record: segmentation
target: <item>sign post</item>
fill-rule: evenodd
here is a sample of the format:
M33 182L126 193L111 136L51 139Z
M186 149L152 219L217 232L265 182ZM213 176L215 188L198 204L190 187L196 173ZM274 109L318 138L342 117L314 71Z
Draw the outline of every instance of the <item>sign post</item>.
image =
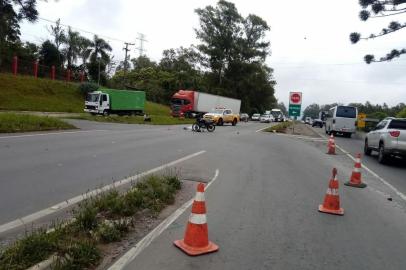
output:
M300 116L301 111L302 97L302 92L290 92L289 97L289 116L292 117L292 115L295 119L295 121L297 117ZM293 123L293 134L294 132L294 121Z

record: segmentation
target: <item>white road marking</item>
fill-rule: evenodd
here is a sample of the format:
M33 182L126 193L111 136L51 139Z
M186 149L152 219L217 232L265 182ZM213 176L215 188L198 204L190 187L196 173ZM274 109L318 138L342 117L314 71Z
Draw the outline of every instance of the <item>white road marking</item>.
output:
M402 199L405 201L406 201L406 195L404 194L391 184L381 177L376 173L365 165L363 164L361 164L364 169L374 176L380 181L394 192ZM357 158L352 156L350 153L336 143L336 147L345 154L346 154L346 156L353 160L355 163L357 160ZM323 134L318 133L319 136L322 137L326 138L327 137Z
M70 134L81 133L86 133L100 131L108 131L106 130L88 130L84 131L75 131L57 132L51 132L47 133L31 134L18 135L4 136L0 136L0 139L20 138L27 137L43 136L52 135Z
M149 246L152 241L156 238L170 226L179 216L183 214L185 210L189 208L192 204L195 198L192 199L185 203L157 226L157 227L148 234L133 247L129 250L107 270L121 270L138 256L143 250ZM210 185L218 178L219 173L219 169L216 169L215 175L210 182L206 185L205 190L207 190Z
M367 171L374 176L385 185L391 189L394 192L402 199L405 201L406 201L406 195L404 194L391 184L381 177L376 173L366 166L367 165L362 164L362 168L363 168ZM336 147L344 153L351 159L355 162L356 160L356 158L354 157L348 152L341 147L336 144Z
M90 191L85 194L77 196L47 208L26 216L7 223L0 226L0 234L23 225L29 224L36 220L71 206L80 202L88 198L109 190L113 188L128 184L132 182L148 175L154 173L200 155L207 151L203 150L163 165L147 171L121 180L97 189Z
M263 128L255 131L255 132L259 132L264 130L270 127L270 126Z

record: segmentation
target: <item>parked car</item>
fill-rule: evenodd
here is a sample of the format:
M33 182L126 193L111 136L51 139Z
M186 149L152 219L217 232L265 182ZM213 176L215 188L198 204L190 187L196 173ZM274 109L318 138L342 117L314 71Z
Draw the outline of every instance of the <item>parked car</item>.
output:
M240 121L244 122L248 122L249 119L249 115L246 113L241 113L240 116Z
M312 127L316 127L317 126L321 128L323 128L323 121L320 119L314 119L312 125Z
M252 121L259 121L260 119L260 114L255 113L255 114L252 115L251 118Z
M371 131L366 135L364 146L364 151L365 155L371 155L371 151L378 151L378 163L386 163L390 156L397 156L406 157L406 118L397 118L389 117L379 122L377 126Z
M347 137L349 137L356 132L358 112L357 108L352 106L335 106L329 110L326 120L325 125L325 130L326 134L333 134L340 133Z
M263 123L269 123L275 121L274 117L270 114L265 114L260 117L260 122Z

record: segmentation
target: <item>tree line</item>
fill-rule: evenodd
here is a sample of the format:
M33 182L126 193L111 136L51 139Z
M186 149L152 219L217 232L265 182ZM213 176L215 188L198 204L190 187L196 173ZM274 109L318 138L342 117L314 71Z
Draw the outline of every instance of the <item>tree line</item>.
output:
M148 99L161 103L169 103L171 95L179 89L191 89L214 94L237 98L242 100L242 110L251 113L264 111L277 105L274 95L275 82L272 68L266 65L265 61L270 52L270 42L266 40L266 34L270 29L269 25L261 17L251 14L245 17L241 15L233 3L221 0L214 6L208 6L196 9L195 13L199 18L199 26L195 31L199 43L186 48L165 49L159 62L154 62L144 55L131 59L131 66L126 58L113 70L109 70L112 66L111 46L105 40L95 35L91 41L70 28L66 29L61 24L59 20L48 29L52 37L39 45L20 41L19 23L25 19L32 22L37 20L36 0L17 1L11 0L1 0L0 8L5 16L0 17L0 67L11 65L12 55L18 55L21 61L31 62L38 59L41 65L70 69L74 71L85 71L91 81L107 86L122 89L140 89L146 91Z
M382 120L386 117L402 117L406 118L406 104L403 102L391 107L384 103L382 105L378 104L373 104L368 101L363 104L361 103L349 103L348 106L353 106L358 108L358 113L365 113L369 119L370 118ZM314 119L319 119L319 112L323 111L327 111L333 107L339 105L343 105L345 104L336 103L320 105L316 103L313 103L306 107L303 113L303 120L306 117L310 117Z

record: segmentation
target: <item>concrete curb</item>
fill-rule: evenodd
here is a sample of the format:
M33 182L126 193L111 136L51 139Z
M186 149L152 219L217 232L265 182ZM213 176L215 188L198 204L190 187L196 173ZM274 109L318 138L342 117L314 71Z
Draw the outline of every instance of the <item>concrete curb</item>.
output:
M54 254L55 255L53 255L47 259L27 269L28 270L46 270L51 269L51 265L57 260L58 256Z

